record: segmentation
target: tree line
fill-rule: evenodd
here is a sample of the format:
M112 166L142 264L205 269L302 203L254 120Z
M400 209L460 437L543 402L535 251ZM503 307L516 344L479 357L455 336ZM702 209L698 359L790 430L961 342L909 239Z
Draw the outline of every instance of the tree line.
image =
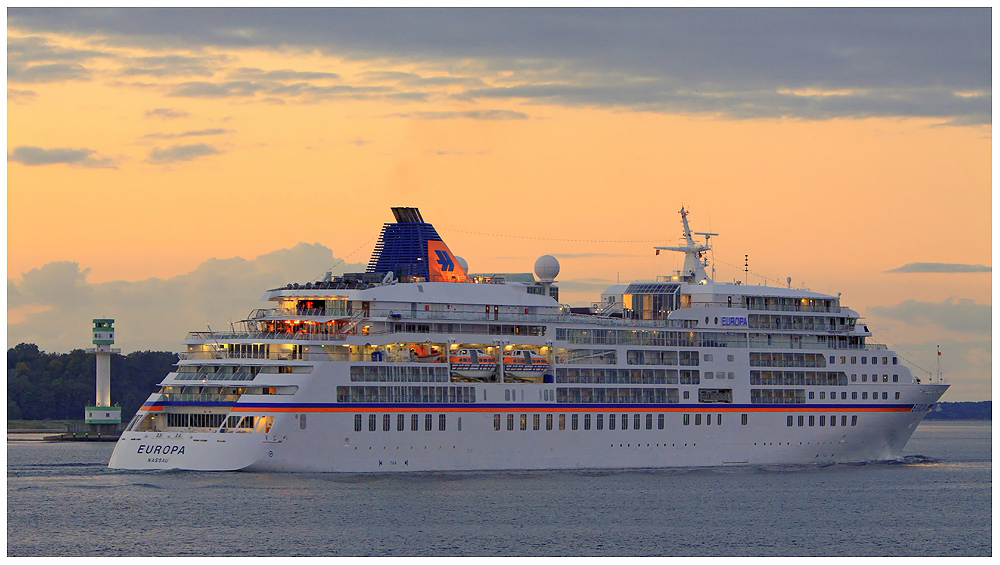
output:
M66 353L45 353L34 344L22 343L8 350L7 365L7 419L12 420L84 420L84 406L94 405L96 394L96 356L79 349ZM128 422L162 379L171 371L178 360L176 352L140 351L125 355L111 354L111 402L122 407L122 422Z

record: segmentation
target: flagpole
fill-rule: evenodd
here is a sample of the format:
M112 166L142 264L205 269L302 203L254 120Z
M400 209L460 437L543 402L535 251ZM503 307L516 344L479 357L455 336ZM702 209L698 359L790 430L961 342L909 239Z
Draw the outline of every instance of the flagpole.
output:
M941 361L941 356L940 345L937 345L937 373L938 383L942 382L941 381L941 369L940 365Z

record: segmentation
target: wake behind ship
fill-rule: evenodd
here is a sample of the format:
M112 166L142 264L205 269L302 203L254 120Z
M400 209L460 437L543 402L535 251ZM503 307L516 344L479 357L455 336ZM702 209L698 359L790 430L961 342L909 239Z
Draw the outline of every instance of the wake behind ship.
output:
M547 255L535 262L536 275L472 275L415 208L392 208L396 221L383 227L366 272L271 289L262 297L274 306L253 311L240 325L243 331L189 333L176 370L164 378L123 432L109 463L111 468L347 472L532 469L637 468L858 461L897 458L920 421L949 385L923 383L884 345L868 343L871 333L837 297L795 289L714 282L706 273L708 242L696 244L683 209L684 246L657 248L686 254L683 271L651 281L612 286L586 313L558 303L558 261Z

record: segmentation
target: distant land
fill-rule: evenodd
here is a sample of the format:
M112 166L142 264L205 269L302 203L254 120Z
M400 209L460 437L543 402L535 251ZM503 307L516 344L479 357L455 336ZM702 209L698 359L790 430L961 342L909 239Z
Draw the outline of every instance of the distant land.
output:
M938 402L925 417L926 420L992 420L992 401L980 401L978 402Z
M95 400L95 360L93 355L77 349L69 353L45 353L33 344L22 343L7 351L7 411L9 420L82 420L84 407ZM156 386L174 367L178 360L177 354L172 352L141 351L123 355L111 355L111 402L121 406L123 422L129 421ZM973 402L943 402L936 404L925 417L930 420L992 420L992 401Z

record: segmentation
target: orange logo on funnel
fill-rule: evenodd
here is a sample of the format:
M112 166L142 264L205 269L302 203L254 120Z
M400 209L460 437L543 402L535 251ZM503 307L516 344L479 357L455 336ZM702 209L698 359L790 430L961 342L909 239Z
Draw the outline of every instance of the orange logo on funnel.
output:
M465 282L467 279L467 274L443 241L433 241L428 241L428 255L429 282Z

